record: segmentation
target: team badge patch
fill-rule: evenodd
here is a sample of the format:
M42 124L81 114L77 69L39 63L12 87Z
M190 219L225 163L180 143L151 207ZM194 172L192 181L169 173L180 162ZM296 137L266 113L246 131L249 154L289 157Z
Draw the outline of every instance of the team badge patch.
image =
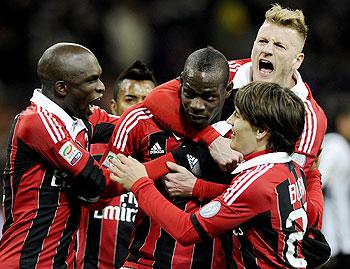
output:
M82 152L78 149L69 141L68 141L60 148L59 153L69 164L73 166L80 160L82 156Z
M221 207L221 203L218 201L212 201L204 206L200 211L200 215L204 218L210 218L216 215L219 211Z
M102 162L102 166L109 168L113 165L111 161L112 159L116 159L117 157L118 156L114 153L110 151L109 151L107 156L103 163Z

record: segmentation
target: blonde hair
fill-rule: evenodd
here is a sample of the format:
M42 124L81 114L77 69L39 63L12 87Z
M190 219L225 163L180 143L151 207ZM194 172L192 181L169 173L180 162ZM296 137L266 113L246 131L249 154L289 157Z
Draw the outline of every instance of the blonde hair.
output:
M305 41L307 36L308 28L306 24L305 25L305 20L304 15L302 11L297 9L296 10L292 10L288 8L283 8L278 4L273 4L271 8L265 13L265 20L268 22L288 27L295 30L299 33L300 33L304 40Z

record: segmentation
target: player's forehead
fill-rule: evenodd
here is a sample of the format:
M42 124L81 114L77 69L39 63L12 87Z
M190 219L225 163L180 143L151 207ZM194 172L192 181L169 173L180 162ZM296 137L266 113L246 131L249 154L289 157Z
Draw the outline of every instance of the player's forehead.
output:
M123 79L120 84L119 93L123 95L127 95L131 94L135 96L146 96L155 86L154 82L150 80L139 80L127 79Z
M218 72L214 70L210 71L205 71L191 70L188 72L184 72L183 75L183 86L187 89L191 89L199 93L204 92L202 93L217 92L223 89L223 85L225 85L225 78L222 73Z
M94 55L87 53L78 55L74 55L70 57L65 61L63 61L62 67L63 71L67 76L67 77L71 78L72 82L83 82L91 79L100 77L102 73L102 69L98 62L98 61Z
M264 22L260 28L257 34L257 38L264 38L270 40L274 40L277 42L283 42L295 43L296 39L301 39L300 34L294 29L290 27L282 25L276 24L277 23Z

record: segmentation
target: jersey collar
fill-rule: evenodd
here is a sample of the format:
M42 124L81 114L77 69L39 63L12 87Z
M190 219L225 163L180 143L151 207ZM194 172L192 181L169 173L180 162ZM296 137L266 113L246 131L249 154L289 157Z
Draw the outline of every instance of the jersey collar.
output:
M80 132L85 129L86 131L87 129L84 123L81 119L76 118L74 119L70 116L58 105L50 99L41 93L41 89L35 89L32 97L30 101L46 110L51 113L54 114L61 119L64 123L67 130L71 136L74 140L78 134Z
M240 88L246 85L250 82L252 81L252 62L247 62L239 67L232 81L233 81L233 88L236 89ZM304 102L305 102L309 92L302 79L300 73L296 70L293 75L293 76L296 81L296 85L291 88L292 91Z
M273 152L254 157L246 161L239 164L234 171L230 174L236 174L253 167L260 165L267 164L282 163L286 163L291 161L292 160L288 153L286 152Z

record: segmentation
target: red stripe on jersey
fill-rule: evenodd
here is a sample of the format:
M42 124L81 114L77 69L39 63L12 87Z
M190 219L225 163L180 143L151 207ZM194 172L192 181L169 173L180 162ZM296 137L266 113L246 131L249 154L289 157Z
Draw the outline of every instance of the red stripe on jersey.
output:
M158 239L159 239L161 232L161 227L153 219L149 218L150 222L150 228L144 244L139 250L140 253L149 253L153 250L153 255L152 259L148 259L140 258L138 262L138 263L150 266L152 266L154 262L154 252L156 248L156 244Z
M84 255L86 250L87 244L86 238L87 236L86 231L88 230L88 226L89 222L88 223L89 217L89 213L90 211L85 208L82 208L81 213L81 219L79 224L78 239L77 264L77 268L83 268L83 263ZM83 233L80 231L84 231Z
M117 238L117 233L119 225L119 221L111 220L106 219L102 218L101 231L100 236L98 262L98 268L105 268L110 266L108 265L113 265L114 268L114 266L115 256L119 254L114 250L116 250ZM106 241L105 238L107 239L111 238L115 240L110 240ZM102 246L105 244L105 245L102 252Z
M184 247L176 241L175 244L174 253L172 257L171 268L191 268L191 266L193 259L193 254L195 245L191 246L188 246ZM187 212L191 211L190 212L194 211L194 204L190 202L193 205L186 204L184 211Z
M190 246L184 247L176 241L175 246L173 257L172 256L173 259L171 263L172 264L172 268L191 268L192 261L194 248L194 245ZM192 248L191 252L190 249L190 248Z

